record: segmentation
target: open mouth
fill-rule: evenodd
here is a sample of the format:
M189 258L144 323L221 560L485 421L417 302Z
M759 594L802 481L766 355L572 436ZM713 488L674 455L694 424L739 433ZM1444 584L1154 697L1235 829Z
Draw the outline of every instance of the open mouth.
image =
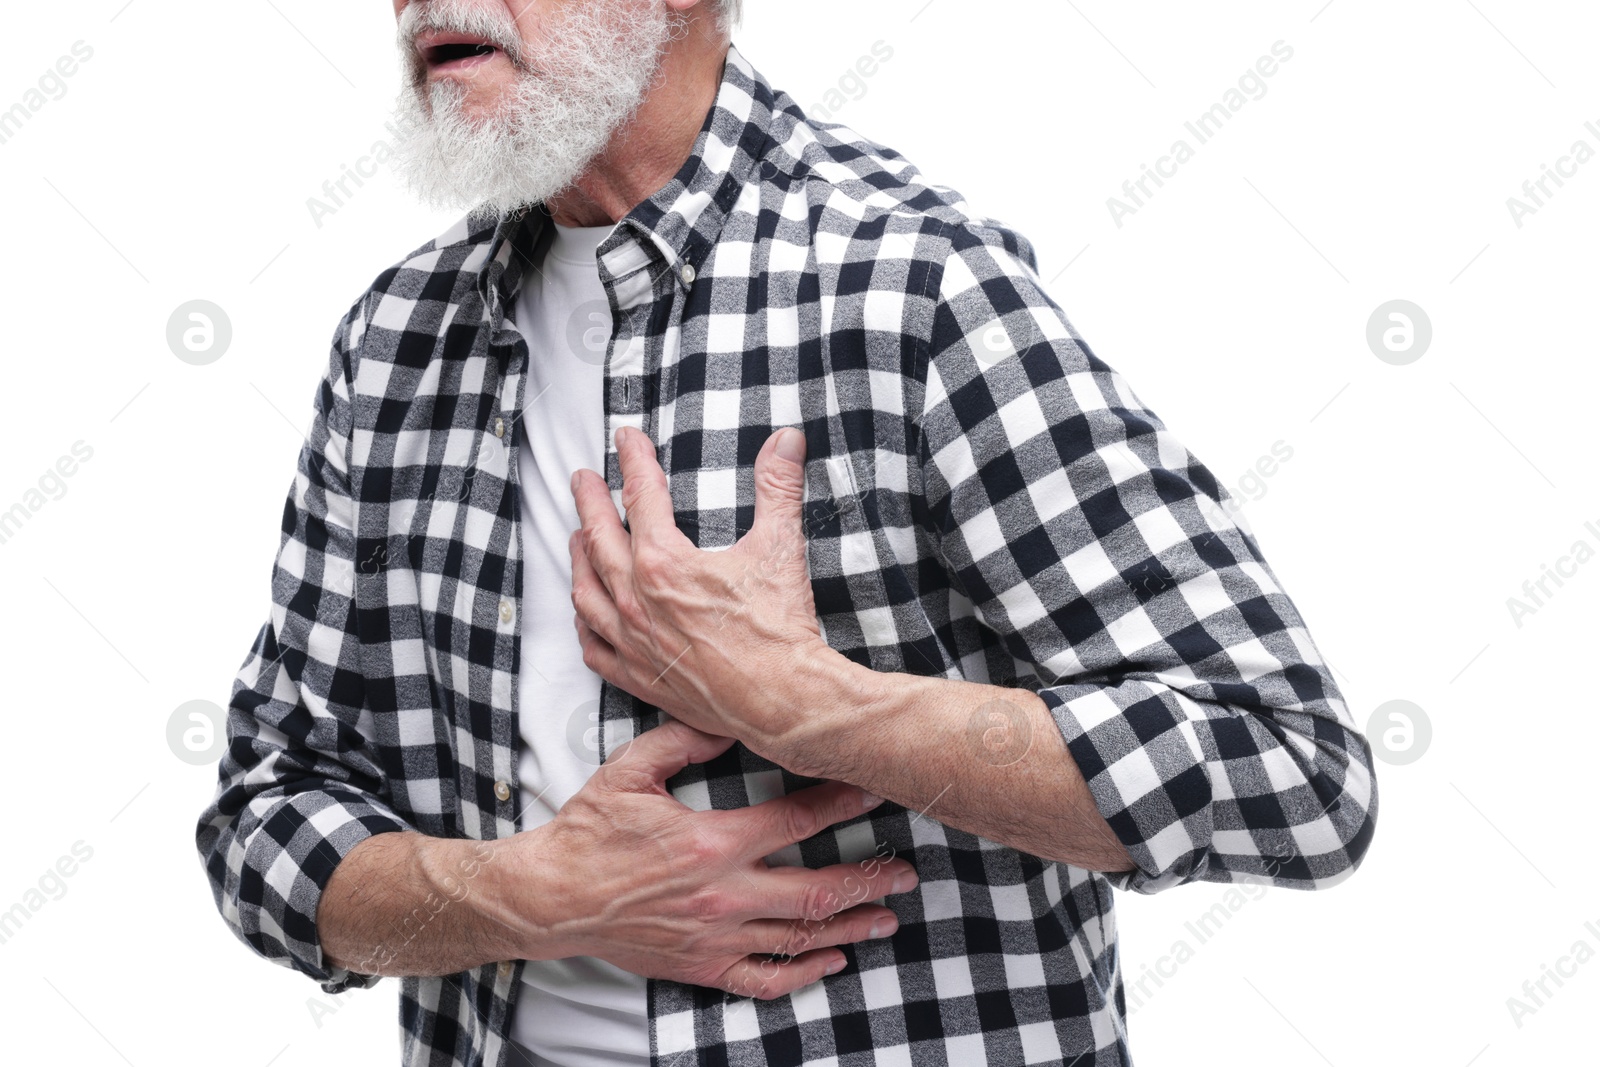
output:
M467 70L490 60L502 51L490 42L470 35L443 33L428 33L420 36L416 43L417 50L424 60L430 72L450 72Z

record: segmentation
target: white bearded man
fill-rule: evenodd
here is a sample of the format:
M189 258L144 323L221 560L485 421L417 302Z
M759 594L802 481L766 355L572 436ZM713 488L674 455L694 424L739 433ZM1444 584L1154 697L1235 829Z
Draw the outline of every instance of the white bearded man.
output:
M1323 889L1351 875L1369 847L1378 805L1370 753L1300 617L1207 470L1080 337L1039 282L1032 245L875 141L809 117L730 44L739 0L396 0L403 69L397 156L421 197L468 214L381 275L340 320L285 513L270 615L236 676L217 793L197 825L197 844L223 917L248 946L337 992L400 977L403 1063L500 1066L1130 1063L1112 889L1151 893L1202 880Z

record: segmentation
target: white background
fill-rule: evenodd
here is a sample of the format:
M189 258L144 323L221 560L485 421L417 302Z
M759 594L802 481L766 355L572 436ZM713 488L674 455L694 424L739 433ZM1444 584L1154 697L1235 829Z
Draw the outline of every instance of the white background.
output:
M837 115L1034 240L1050 289L1091 345L1233 490L1277 441L1294 450L1245 507L1263 549L1311 625L1362 725L1384 701L1413 700L1432 720L1432 745L1412 764L1380 766L1381 818L1364 868L1324 895L1275 890L1241 908L1203 945L1187 930L1224 892L1204 885L1119 902L1126 970L1132 980L1184 939L1194 951L1130 1021L1138 1063L1521 1065L1590 1056L1600 961L1588 963L1519 1027L1506 1002L1581 939L1600 951L1589 777L1598 741L1592 680L1600 560L1584 566L1518 627L1506 603L1581 538L1600 548L1594 441L1597 159L1516 226L1505 201L1600 123L1592 45L1600 26L1588 5L1479 0L1117 4L928 0L751 0L740 48L778 86L809 108L880 39L894 54ZM337 998L248 954L217 916L191 840L216 771L182 763L167 746L168 716L190 699L226 703L233 674L266 616L281 511L335 322L379 271L452 221L418 209L386 170L317 226L305 202L379 140L398 81L389 5L378 0L86 0L9 8L0 109L13 105L80 39L94 54L0 151L7 354L0 510L19 502L78 440L94 453L0 550L7 702L0 910L11 907L79 840L93 854L0 950L7 1056L15 1062L382 1066L396 1062L395 982ZM1280 39L1294 56L1143 208L1116 226L1105 201L1158 156ZM1433 321L1433 346L1410 366L1380 362L1364 339L1369 314L1396 297L1417 302ZM172 310L197 297L224 307L235 333L225 357L205 367L179 362L165 341Z

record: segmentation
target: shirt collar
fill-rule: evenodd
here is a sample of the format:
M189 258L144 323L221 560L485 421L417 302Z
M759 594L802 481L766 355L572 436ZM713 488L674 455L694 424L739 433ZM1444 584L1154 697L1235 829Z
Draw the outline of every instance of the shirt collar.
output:
M768 148L775 109L773 89L732 44L728 47L718 92L688 157L674 177L625 216L599 248L602 266L619 276L643 265L638 244L648 241L683 284L689 285L716 242L730 209ZM515 334L504 322L505 310L513 304L550 214L543 203L504 214L498 220L476 285L488 302L496 344L509 342Z

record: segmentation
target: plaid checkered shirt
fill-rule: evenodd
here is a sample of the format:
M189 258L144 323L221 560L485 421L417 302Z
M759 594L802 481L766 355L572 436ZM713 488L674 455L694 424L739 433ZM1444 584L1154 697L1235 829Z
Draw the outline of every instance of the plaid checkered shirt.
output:
M596 252L614 323L605 361L606 478L622 488L612 434L628 424L656 441L681 530L703 549L728 548L754 520L753 459L776 427L804 429L807 558L822 634L833 649L870 668L1028 688L1043 697L1099 808L1138 866L1106 876L1029 855L890 803L796 845L773 860L816 867L894 853L913 862L921 885L885 901L900 917L894 935L845 946L846 968L798 992L766 1002L658 979L647 983L653 1065L1105 1065L1130 1063L1112 888L1150 893L1200 880L1318 888L1341 882L1363 859L1378 806L1371 755L1293 604L1231 512L1215 478L1084 342L1039 281L1032 245L890 151L842 126L812 121L733 49L693 152L671 181L624 217ZM332 964L319 946L316 907L338 861L369 836L394 830L481 841L517 833L521 547L516 458L530 351L508 314L552 223L540 206L475 226L469 218L384 272L340 321L283 515L270 614L233 681L218 792L197 823L197 845L223 919L255 952L313 977L330 994L379 980ZM448 976L400 980L404 1063L477 1067L504 1064L521 964L511 960ZM672 793L693 809L742 807L813 784L737 746L668 780ZM600 741L606 749L659 723L661 712L606 684Z

